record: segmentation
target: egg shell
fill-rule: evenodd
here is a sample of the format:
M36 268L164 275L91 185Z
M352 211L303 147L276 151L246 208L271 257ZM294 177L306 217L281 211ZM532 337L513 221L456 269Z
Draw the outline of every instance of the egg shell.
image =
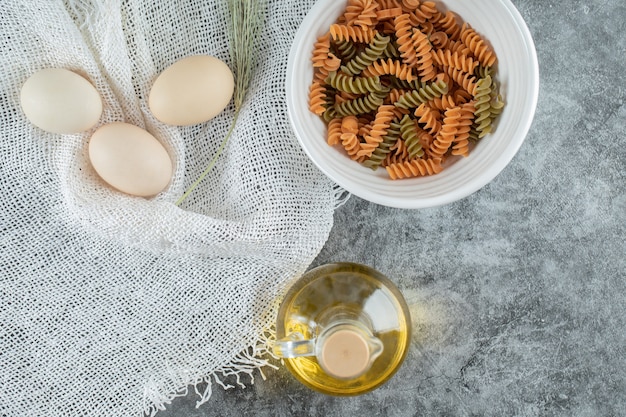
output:
M107 183L116 189L128 194L144 197L154 196L166 188L170 182L173 173L171 160L166 150L160 142L148 132L132 124L117 122L101 126L95 131L90 140L88 150L90 160L93 167L100 177Z
M37 72L28 78L21 88L20 101L22 109L27 118L36 126L48 132L62 134L73 134L88 130L96 125L101 116L103 107L101 98L94 86L87 80L77 73L61 68L48 68Z
M202 123L211 119L224 110L232 98L234 90L234 77L228 66L222 61L212 56L204 55L197 55L181 59L165 69L156 79L151 89L148 100L148 104L151 111L158 120L166 124L184 126Z

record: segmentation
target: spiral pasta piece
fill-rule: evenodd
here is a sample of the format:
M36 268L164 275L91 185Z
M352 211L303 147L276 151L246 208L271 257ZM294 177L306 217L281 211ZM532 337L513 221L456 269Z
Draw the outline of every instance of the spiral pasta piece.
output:
M355 57L342 67L342 71L348 74L355 75L361 72L384 54L390 41L390 37L384 35L380 33L377 33L367 47L362 52L358 53Z
M342 39L344 40L339 40L334 42L334 44L336 55L340 57L344 61L348 61L352 59L357 53L357 49L354 43L348 40Z
M338 104L334 106L336 113L341 116L355 115L372 112L382 105L386 92L374 92L362 97L361 97Z
M366 76L375 76L392 75L401 80L404 80L410 82L416 79L412 69L408 66L397 60L391 59L383 60L385 59L381 59L374 62L364 70L362 74Z
M376 10L378 5L375 1L371 0L360 0L363 5L361 13L354 19L352 23L357 26L361 26L363 28L368 28L376 25L378 23Z
M441 123L439 119L440 116L432 109L423 103L415 110L414 114L417 118L419 124L423 125L423 129L430 133L432 135L436 135L441 129Z
M417 56L412 39L412 30L413 26L410 21L410 18L408 14L404 14L394 18L395 32L397 37L396 41L398 45L398 50L400 53L402 58L402 62L411 67L417 66Z
M469 141L471 129L473 123L475 107L474 106L474 102L469 102L462 105L459 119L460 125L454 138L451 154L454 155L459 155L465 157L469 156Z
M326 88L321 84L317 82L313 82L310 87L309 96L309 109L318 116L323 114L327 108L326 103Z
M453 81L460 85L465 91L471 95L475 94L476 83L476 79L473 74L464 72L456 69L452 67L447 67L446 72L450 77Z
M358 156L370 157L375 149L379 146L382 141L383 136L386 135L387 131L394 116L392 105L381 105L377 111L376 116L369 134L364 137L365 141L361 146L361 150L358 152Z
M491 131L491 92L492 80L490 76L478 80L474 95L475 105L475 118L474 122L475 128L478 133L478 138L481 138Z
M353 115L342 117L340 127L341 134L346 133L358 134L360 125L359 121L357 117Z
M421 159L416 159L401 163L397 163L386 166L386 169L389 175L392 180L414 177L427 176L436 174L444 170L441 164L442 160L439 158L425 160Z
M497 59L496 55L491 48L473 28L466 24L464 24L460 36L461 41L471 50L473 54L480 63L482 65L486 67L490 67L494 65Z
M330 51L330 33L327 33L317 38L317 40L314 45L312 56L312 61L313 67L324 67L325 62L328 58Z
M457 52L452 53L450 50L445 50L441 50L434 51L432 55L433 60L439 65L446 67L451 67L460 71L468 73L474 73L475 69L479 65L477 61L466 55L461 55Z
M403 6L405 10L412 11L413 11L418 8L420 4L420 0L402 0L402 6Z
M426 34L425 34L419 30L415 30L411 38L416 55L416 64L418 75L422 81L429 81L435 78L436 72L433 64L432 53L432 46Z
M363 165L372 169L375 170L384 162L393 147L400 137L400 127L398 123L391 122L387 132L382 138L382 141L379 145L373 152L371 156L363 162Z
M356 26L350 26L339 24L332 24L329 31L332 38L334 41L349 40L354 42L365 43L370 43L374 37L375 33L372 28L363 28Z
M462 29L460 25L458 24L457 19L454 13L448 10L446 13L442 15L437 19L432 22L435 28L446 33L451 40L459 40L461 33Z
M413 90L401 96L395 104L396 106L407 109L419 107L420 104L425 103L448 92L448 87L443 81L439 80L431 83L427 83L423 88Z
M340 137L342 133L341 124L342 124L342 120L338 118L334 118L328 123L327 130L327 141L328 145L333 146L341 143Z
M452 95L448 94L445 94L440 97L436 97L431 100L427 103L426 102L427 106L434 110L443 111L453 107L457 106Z
M360 149L361 144L356 134L352 133L342 133L340 137L341 142L348 155L354 160L359 158L357 154Z
M419 137L417 127L415 121L407 115L405 115L400 122L401 137L404 141L407 148L409 154L409 158L423 157L424 153Z
M409 156L407 148L403 138L399 138L390 149L390 152L382 162L381 166L386 167L395 164L399 163L403 163L409 160Z
M436 31L438 32L431 33L429 37L429 39L434 48L439 49L444 49L448 47L450 40L448 36L445 32L440 31Z
M367 94L376 91L381 91L383 88L380 82L380 77L353 77L340 72L331 72L325 80L325 82L333 88L339 91L352 94Z

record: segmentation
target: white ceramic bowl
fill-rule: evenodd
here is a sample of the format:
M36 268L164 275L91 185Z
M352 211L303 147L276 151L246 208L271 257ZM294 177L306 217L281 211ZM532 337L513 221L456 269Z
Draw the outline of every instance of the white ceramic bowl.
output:
M535 47L530 33L523 19L510 0L450 0L436 1L440 10L451 10L468 23L492 45L498 57L498 70L497 77L506 105L497 122L495 132L484 137L471 152L469 157L448 158L443 172L432 176L391 181L384 167L374 171L349 159L340 147L331 147L326 142L326 126L320 118L309 111L308 96L313 74L311 55L317 37L327 32L329 27L343 12L347 2L336 0L319 0L312 8L302 23L296 35L289 57L286 82L287 102L290 120L301 146L318 168L336 183L351 193L374 203L401 208L421 208L439 206L461 199L480 189L497 176L512 159L524 141L533 119L537 103L539 83L539 71Z

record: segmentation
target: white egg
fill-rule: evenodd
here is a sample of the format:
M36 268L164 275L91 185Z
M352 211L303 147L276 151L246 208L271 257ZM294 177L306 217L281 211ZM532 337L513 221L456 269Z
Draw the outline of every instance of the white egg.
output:
M20 95L21 106L27 118L36 126L48 132L63 134L72 134L91 129L99 121L103 108L101 98L94 86L87 80L78 74L68 70L59 68L50 68L41 70L29 77L22 87Z
M167 68L158 76L153 85L149 95L148 104L151 111L158 120L166 124L182 126L191 125L205 122L211 119L224 110L232 98L234 90L234 77L228 66L222 61L215 57L204 55L197 55L188 57L178 61Z
M166 150L158 140L148 132L132 124L117 122L104 125L96 130L90 139L88 151L91 164L100 177L107 183L118 190L132 195L144 197L154 196L166 188L170 182L172 175L172 162Z

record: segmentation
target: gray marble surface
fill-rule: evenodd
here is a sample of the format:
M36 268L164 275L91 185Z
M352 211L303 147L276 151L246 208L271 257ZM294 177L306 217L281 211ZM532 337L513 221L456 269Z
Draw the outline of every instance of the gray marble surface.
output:
M414 323L414 334L409 355L395 377L380 389L360 397L334 398L311 392L294 380L285 368L265 369L266 381L257 374L254 385L225 391L216 386L209 402L195 409L197 397L193 392L174 401L157 417L256 416L626 416L626 192L626 6L623 0L550 1L540 0L512 0L528 23L536 43L541 73L540 97L534 123L518 155L494 181L470 197L444 207L414 211L385 208L354 197L336 211L334 227L327 243L312 266L334 261L353 261L373 266L395 281L410 304Z

